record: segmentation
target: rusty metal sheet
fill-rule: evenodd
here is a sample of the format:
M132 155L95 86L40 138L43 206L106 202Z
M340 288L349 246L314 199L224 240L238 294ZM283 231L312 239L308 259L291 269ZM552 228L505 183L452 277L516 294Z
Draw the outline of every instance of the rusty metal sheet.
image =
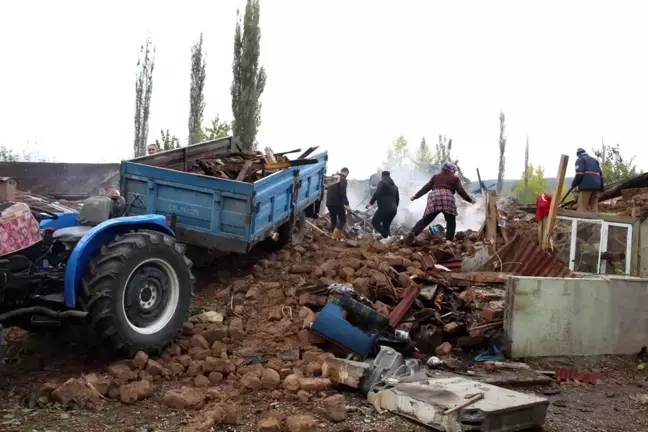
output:
M84 203L81 201L58 200L48 197L28 193L21 191L16 191L15 202L22 202L32 207L36 207L48 211L56 213L74 213L79 211Z
M563 367L554 367L555 378L559 380L571 380L584 382L594 384L596 384L597 374L593 372L584 372L574 369Z
M0 176L16 179L18 189L39 195L44 195L59 198L66 198L71 200L87 198L98 193L101 188L118 187L120 179L120 164L116 163L103 164L73 163L25 162L0 162Z
M392 311L389 316L390 324L392 327L396 327L400 323L403 318L409 311L411 307L419 293L419 289L417 285L410 282L409 286L403 290L402 295L402 300L398 304Z
M453 272L461 272L462 262L461 258L448 261L444 262L440 262L439 264L447 268Z
M524 237L517 235L508 243L502 247L485 262L477 271L493 271L510 273L521 276L553 277L574 278L577 276L572 272L551 253L543 251L536 242Z

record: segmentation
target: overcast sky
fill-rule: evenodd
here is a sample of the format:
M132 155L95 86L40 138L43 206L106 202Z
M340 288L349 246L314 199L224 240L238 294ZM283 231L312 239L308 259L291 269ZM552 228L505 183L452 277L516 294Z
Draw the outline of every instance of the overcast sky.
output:
M561 152L570 155L570 176L576 149L598 147L603 137L606 143L619 143L625 155L637 155L637 163L644 169L648 160L648 34L646 1L532 1L340 0L261 0L261 60L268 74L258 141L277 150L318 145L330 152L330 172L348 165L352 177L367 177L385 158L386 149L398 135L405 135L414 150L424 135L431 144L441 132L453 138L456 155L471 178L478 166L484 177L496 177L498 160L498 120L500 109L506 113L508 140L506 178L518 178L523 166L525 134L529 134L532 162L545 166L548 176L554 176ZM232 118L230 96L232 43L237 7L244 7L243 0L97 2L63 0L0 3L0 144L16 149L26 148L62 162L111 162L131 157L133 136L134 84L139 47L149 35L157 48L149 142L159 137L160 128L169 129L186 143L191 45L203 30L207 54L206 117Z

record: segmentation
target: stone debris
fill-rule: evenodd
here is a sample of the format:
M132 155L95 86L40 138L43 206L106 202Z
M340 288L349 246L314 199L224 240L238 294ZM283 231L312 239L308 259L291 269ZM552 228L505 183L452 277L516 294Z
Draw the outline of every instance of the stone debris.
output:
M344 397L340 394L336 394L328 397L323 400L323 406L321 412L325 417L334 422L339 422L344 421L347 417L347 410L345 401Z
M281 432L281 425L278 419L271 417L269 418L261 419L258 423L257 428L259 432Z
M201 408L204 403L205 397L199 390L190 387L184 386L179 388L170 390L165 393L163 399L163 403L169 407L177 409L196 409Z
M147 354L146 353L142 351L138 351L133 359L133 364L136 368L141 370L146 368L147 363L149 358Z
M286 426L289 432L317 432L317 422L315 418L309 415L296 415L294 416L290 416L286 418Z
M65 404L72 402L82 406L99 406L102 402L103 396L90 386L88 384L84 378L71 378L54 390L51 394L52 400L58 403Z
M125 384L121 386L119 390L120 394L120 401L125 404L131 404L137 401L142 400L150 396L152 392L152 386L148 380L141 380L129 384Z
M347 297L366 307L384 320L393 320L398 331L387 336L410 357L413 352L425 359L438 356L435 368L460 369L464 366L452 356L458 351L479 348L488 339L497 340L501 325L506 274L491 272L461 273L461 263L486 247L474 232L460 233L461 242L447 246L437 232L425 231L409 248L397 243L386 244L365 238L333 244L323 235L313 231L310 242L276 251L254 263L246 277L235 277L226 269L218 271L207 289L215 295L216 305L189 318L177 340L159 356L150 356L139 350L130 361L115 362L106 368L107 375L93 374L68 380L63 384L48 383L41 388L39 397L51 398L60 403L83 401L89 406L101 404L103 396L132 405L164 390L161 403L174 410L201 410L183 431L209 430L219 424L235 425L242 421L241 407L230 402L261 401L289 403L309 413L280 416L261 415L254 423L259 431L308 432L318 430L321 422L344 422L349 415L344 395L335 392L345 387L365 392L366 378L373 370L371 361L345 360L349 353L312 329L325 305ZM366 323L355 323L362 328Z
M126 383L129 381L137 379L137 373L130 368L125 362L121 362L117 363L113 363L106 368L106 372L114 377L115 380L121 383Z

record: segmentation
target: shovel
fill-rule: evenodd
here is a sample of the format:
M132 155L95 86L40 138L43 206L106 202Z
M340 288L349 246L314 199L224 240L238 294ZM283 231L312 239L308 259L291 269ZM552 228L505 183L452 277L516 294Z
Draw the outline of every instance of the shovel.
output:
M559 207L562 207L564 202L566 199L575 188L576 187L571 187L568 191L564 196L560 202L559 205Z

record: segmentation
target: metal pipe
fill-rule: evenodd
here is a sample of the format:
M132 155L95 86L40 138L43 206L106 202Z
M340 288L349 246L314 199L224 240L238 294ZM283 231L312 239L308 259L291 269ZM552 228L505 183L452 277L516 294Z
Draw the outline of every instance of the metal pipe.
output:
M23 315L36 314L45 315L57 319L73 318L80 319L85 319L88 314L87 312L71 310L60 312L41 306L35 306L31 307L14 310L0 315L0 323L8 319Z

